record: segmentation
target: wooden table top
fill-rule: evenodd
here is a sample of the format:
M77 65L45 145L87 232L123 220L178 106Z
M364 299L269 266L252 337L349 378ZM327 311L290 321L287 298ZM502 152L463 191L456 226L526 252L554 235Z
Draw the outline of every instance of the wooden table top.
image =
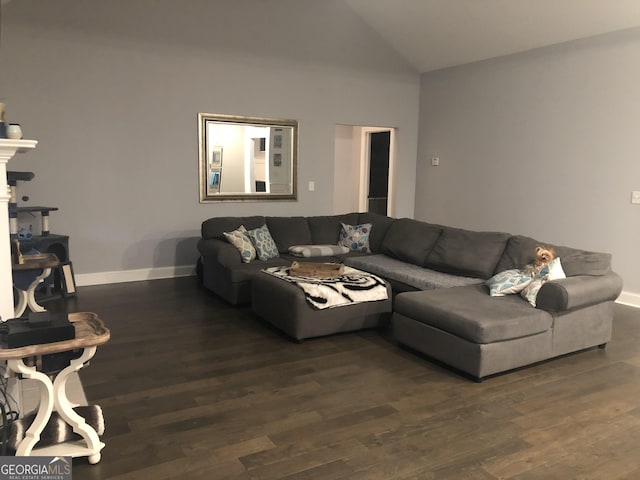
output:
M97 314L90 312L78 312L68 314L69 321L74 324L76 338L62 341L43 344L30 345L16 348L4 348L0 347L0 360L17 359L32 356L36 356L78 349L88 347L101 345L107 342L110 338L110 331L104 324Z
M12 270L16 271L52 268L58 266L60 263L56 255L52 253L39 253L37 254L27 254L23 255L24 260L23 264L12 263Z

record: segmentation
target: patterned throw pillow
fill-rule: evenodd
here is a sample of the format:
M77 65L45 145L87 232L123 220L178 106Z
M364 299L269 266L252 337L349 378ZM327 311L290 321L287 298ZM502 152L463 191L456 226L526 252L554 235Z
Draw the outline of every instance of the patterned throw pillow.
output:
M369 239L370 234L373 224L369 223L358 225L349 225L341 223L342 227L339 238L338 245L344 246L348 247L351 251L357 251L369 253L370 252Z
M264 261L274 258L279 257L278 249L270 233L266 224L258 228L248 231L248 234L256 249L258 258L259 260Z
M516 269L511 269L500 272L489 279L485 283L489 288L491 296L506 296L504 295L519 293L529 285L532 280L532 276L527 274L520 270Z
M256 258L256 251L248 235L248 233L243 224L239 228L231 232L223 232L228 242L235 246L240 253L243 262L248 263Z

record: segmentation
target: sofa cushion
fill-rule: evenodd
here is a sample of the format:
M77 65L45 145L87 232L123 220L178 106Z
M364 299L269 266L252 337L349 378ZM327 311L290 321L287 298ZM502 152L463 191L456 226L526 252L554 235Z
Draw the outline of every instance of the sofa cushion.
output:
M353 258L367 256L373 255L370 253L361 252L353 251L349 251L348 253L344 254L337 254L332 257L336 259L336 261L340 263L344 263L348 258Z
M611 272L611 254L598 252L577 251L577 252L568 254L561 257L563 268L567 277L582 275L600 276Z
M311 234L306 217L266 217L266 223L280 253L287 253L289 246L300 245L305 245L312 244Z
M246 229L242 224L239 228L231 232L224 232L223 234L227 241L233 245L237 249L241 256L242 262L248 263L255 259L257 255L256 250L250 238Z
M560 257L566 276L587 275L592 275L596 276L603 275L611 271L611 254L592 252L561 246L553 245L556 257ZM539 245L550 245L546 242L541 242L530 237L519 235L514 235L509 240L506 248L496 267L495 273L510 269L520 269L534 262L535 255L535 248Z
M514 235L509 240L501 258L496 267L496 273L510 269L521 269L528 265L534 264L535 259L535 247L543 245L549 245L548 243L540 242L530 237L519 235Z
M279 252L275 243L266 224L258 228L247 231L247 234L253 243L255 247L258 259L262 261L266 261L272 258L275 258L279 256Z
M382 254L365 256L349 257L344 260L345 265L346 265L378 275L388 280L392 280L422 290L438 288L445 288L457 286L481 283L481 279L458 276L432 270L396 259Z
M384 238L382 245L382 253L394 258L408 262L417 265L422 266L441 234L442 228L438 226L408 218L402 218L393 222Z
M316 216L308 217L308 224L311 234L312 244L317 245L323 245L327 244L337 245L341 228L341 223L352 224L358 224L358 213L350 213L350 214L327 216Z
M445 227L439 239L425 262L425 266L437 270L464 275L483 278L491 277L504 251L510 236L509 234L496 232L478 232L461 229Z
M501 297L493 297L487 294L487 287L482 284L442 289L402 293L395 296L394 311L407 317L460 337L474 343L485 344L534 335L548 330L552 326L553 318L548 312L534 308L518 295L512 295Z
M372 225L369 239L370 245L370 249L372 253L381 253L383 241L390 227L395 221L393 218L380 214L369 212L363 212L359 214L357 223L362 224L369 223Z
M357 251L366 253L370 252L369 237L372 225L370 224L350 225L342 223L342 227L338 244L339 245L347 247L352 251Z
M259 227L265 223L265 217L261 216L253 216L249 217L217 217L206 220L201 224L201 234L203 239L216 238L220 240L226 240L223 232L230 232L237 229L243 224L247 230Z

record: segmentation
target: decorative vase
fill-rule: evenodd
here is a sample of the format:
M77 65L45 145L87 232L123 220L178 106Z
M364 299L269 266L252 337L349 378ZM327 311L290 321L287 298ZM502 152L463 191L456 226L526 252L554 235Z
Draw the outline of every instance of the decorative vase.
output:
M22 139L22 130L20 124L9 124L6 128L6 134L7 138L12 139Z

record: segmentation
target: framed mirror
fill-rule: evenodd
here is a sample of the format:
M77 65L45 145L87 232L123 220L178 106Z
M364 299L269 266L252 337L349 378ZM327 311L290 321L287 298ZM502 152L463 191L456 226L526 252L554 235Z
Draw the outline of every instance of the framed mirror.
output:
M199 162L199 181L200 203L225 201L295 200L297 196L297 166L298 122L291 120L198 113Z

